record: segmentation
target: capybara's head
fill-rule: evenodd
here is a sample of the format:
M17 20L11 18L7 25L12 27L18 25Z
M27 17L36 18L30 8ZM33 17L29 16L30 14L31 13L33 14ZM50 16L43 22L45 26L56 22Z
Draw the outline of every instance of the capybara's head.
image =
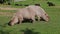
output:
M48 14L44 14L41 18L41 21L45 21L48 22L49 21L49 17Z

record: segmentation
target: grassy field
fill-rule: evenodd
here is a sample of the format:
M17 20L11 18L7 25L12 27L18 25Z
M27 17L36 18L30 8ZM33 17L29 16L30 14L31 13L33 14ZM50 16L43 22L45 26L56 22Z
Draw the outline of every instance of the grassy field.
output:
M36 3L39 3L40 3L42 8L44 8L44 9L48 14L50 17L50 18L49 22L39 21L40 22L36 21L33 25L32 23L27 23L17 24L13 26L8 26L7 24L10 20L12 16L7 16L3 14L2 16L0 13L0 34L23 34L23 32L26 34L30 33L33 34L60 34L60 18L59 20L60 16L60 4L59 0L58 1L56 0L51 1L53 0L48 0L56 4L56 6L50 7L45 3L48 1L41 1ZM0 10L0 12L4 12L2 13L6 12L15 13L17 11L13 10L14 11L10 10ZM36 2L37 1L34 2L35 4ZM44 3L43 4L43 2L44 2ZM8 13L8 15L9 15L9 14ZM13 14L12 13L12 15L13 15Z

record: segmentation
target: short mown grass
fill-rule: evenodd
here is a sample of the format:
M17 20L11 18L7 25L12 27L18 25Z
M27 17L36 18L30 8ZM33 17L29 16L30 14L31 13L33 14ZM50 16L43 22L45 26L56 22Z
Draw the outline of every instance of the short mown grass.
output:
M41 7L47 12L50 17L50 20L47 22L41 21L37 21L33 24L29 22L27 24L26 22L21 24L17 24L13 26L8 26L8 24L7 24L10 20L12 16L8 17L9 16L0 16L0 34L22 34L23 32L26 33L24 32L28 33L29 30L29 34L31 32L31 34L35 32L36 34L60 34L60 3L59 5L60 2L55 0L53 0L53 1L51 0L53 2L54 1L55 5L56 3L56 6L52 6L52 7L47 6L46 1L41 1ZM0 12L10 12L15 13L17 11L12 10L14 11L10 10L0 10ZM21 30L26 30L24 31ZM44 2L46 3L43 3ZM27 30L27 28L28 28L28 29ZM33 30L31 30L31 29L32 29ZM37 32L38 33L36 33L36 32Z

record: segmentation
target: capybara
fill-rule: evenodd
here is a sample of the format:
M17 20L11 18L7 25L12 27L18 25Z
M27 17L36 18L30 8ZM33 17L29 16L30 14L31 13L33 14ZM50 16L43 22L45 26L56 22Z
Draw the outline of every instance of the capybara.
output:
M30 11L26 8L21 8L23 9L19 9L18 12L17 11L15 15L13 15L13 16L9 23L7 24L12 25L13 25L17 23L20 23L21 24L24 18L27 19L31 19L33 22L34 24L35 20L35 13Z

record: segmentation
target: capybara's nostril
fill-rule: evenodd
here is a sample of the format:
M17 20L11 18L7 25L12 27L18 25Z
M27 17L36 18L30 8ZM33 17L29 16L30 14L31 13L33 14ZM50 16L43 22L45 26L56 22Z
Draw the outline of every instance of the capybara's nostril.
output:
M51 17L47 16L48 19Z

